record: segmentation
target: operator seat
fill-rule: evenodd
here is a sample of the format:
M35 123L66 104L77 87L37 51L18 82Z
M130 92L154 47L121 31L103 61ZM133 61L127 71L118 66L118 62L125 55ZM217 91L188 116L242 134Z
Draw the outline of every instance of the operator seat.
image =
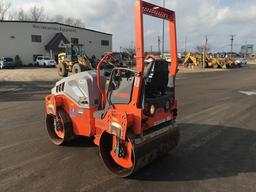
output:
M163 95L166 93L168 84L169 76L168 62L164 60L159 60L154 60L147 65L144 75L145 77L145 89L146 97L154 97Z

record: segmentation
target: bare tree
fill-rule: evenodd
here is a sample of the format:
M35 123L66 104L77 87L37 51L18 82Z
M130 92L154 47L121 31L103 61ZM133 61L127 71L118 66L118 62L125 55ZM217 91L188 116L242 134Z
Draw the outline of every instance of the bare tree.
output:
M82 21L80 20L82 19L77 19L70 17L69 17L65 19L64 22L65 24L74 26L79 27L84 27L84 25Z
M13 14L9 14L8 19L9 20L15 20L15 16Z
M75 20L74 19L74 18L69 17L65 19L64 23L68 25L74 25Z
M58 15L60 14L56 15L55 16L52 20L59 23L64 23L65 18L64 17L63 15Z
M80 20L82 19L75 19L74 24L74 26L80 27L84 27L84 23Z
M204 45L198 45L198 47L197 45L195 49L201 54L203 54L205 48L206 53L207 52L211 51L210 50L210 47L206 47L206 50Z
M8 20L16 20L16 12L12 12L8 14Z
M195 47L195 50L200 53L203 53L204 49L204 46L200 45L199 45Z
M135 48L131 47L128 48L122 47L123 52L127 53L132 59L133 57L136 53L135 52ZM120 50L121 50L121 49L120 48Z
M7 12L10 8L11 7L11 3L9 2L5 2L4 0L0 0L0 20L4 20L5 18L5 16Z
M17 13L17 20L22 21L24 21L28 19L28 17L26 13L25 13L23 9L20 9Z
M9 15L8 18L9 20L13 20L24 21L28 20L28 16L22 8L21 7L18 11L14 11L8 14Z
M36 5L31 8L30 9L30 20L35 21L43 21L45 17L44 12L44 11L43 7L37 7Z

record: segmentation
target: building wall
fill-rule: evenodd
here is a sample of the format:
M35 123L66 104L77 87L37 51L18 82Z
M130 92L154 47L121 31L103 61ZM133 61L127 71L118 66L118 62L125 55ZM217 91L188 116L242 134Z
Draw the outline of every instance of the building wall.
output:
M65 37L71 42L71 38L79 38L79 44L83 44L86 52L90 58L93 54L99 59L103 53L107 51L112 51L112 35L74 27L53 23L43 23L17 22L0 22L0 57L4 56L13 58L18 54L25 65L33 62L33 55L46 55L50 56L50 52L45 50L45 45L54 37L56 33L62 32ZM42 39L42 43L32 42L31 35L41 35ZM109 46L101 46L101 40L109 40Z

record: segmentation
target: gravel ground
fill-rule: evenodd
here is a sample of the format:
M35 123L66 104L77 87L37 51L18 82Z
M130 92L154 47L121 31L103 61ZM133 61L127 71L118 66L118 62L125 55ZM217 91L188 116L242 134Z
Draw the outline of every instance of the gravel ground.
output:
M57 74L57 68L36 68L30 67L30 68L8 69L0 70L0 94L1 92L12 91L17 91L25 87L26 86L25 82L30 82L35 85L39 82L56 82L61 79ZM187 68L182 67L184 66L179 66L179 74L193 73L224 72L230 70L230 69L215 69Z
M56 68L21 68L19 69L8 69L0 70L0 82L11 81L22 81L26 82L31 81L53 81L59 79L57 75L57 71Z
M0 83L9 81L8 82L12 81L19 82L40 81L56 81L60 79L57 74L57 69L55 68L22 68L18 69L8 69L0 70ZM189 68L184 68L181 66L179 66L179 73L190 73L207 72L226 71L228 70L226 69L207 69L193 68L195 69Z

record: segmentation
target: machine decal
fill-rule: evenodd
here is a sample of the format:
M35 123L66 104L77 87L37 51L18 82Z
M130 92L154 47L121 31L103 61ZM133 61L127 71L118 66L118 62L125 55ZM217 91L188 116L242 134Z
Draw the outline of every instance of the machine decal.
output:
M137 77L136 76L134 86L137 87L139 87L139 78Z
M80 79L79 82L79 84L86 84L86 80L84 79Z
M71 110L71 116L73 117L77 116L77 112L73 107Z
M84 114L84 109L79 108L78 110L78 114Z

